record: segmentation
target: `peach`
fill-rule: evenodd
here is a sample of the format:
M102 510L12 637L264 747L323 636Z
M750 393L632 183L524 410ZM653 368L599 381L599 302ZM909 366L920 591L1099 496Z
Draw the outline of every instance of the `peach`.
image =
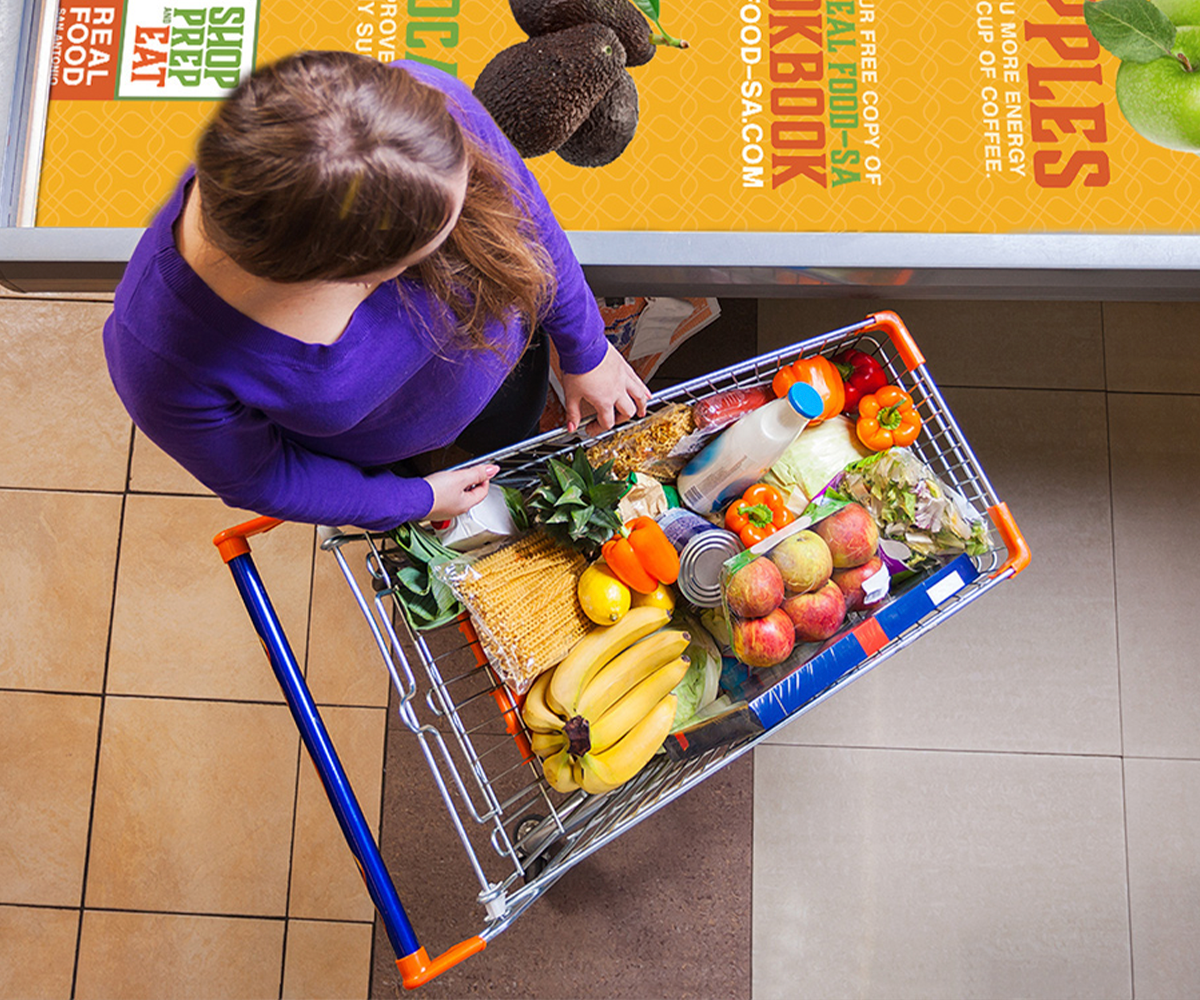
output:
M869 512L858 503L852 503L816 523L814 530L827 544L831 551L833 569L843 569L862 565L875 555L878 547L878 528Z
M753 618L734 618L732 622L732 648L737 659L748 666L762 668L776 665L786 660L793 650L796 636L791 618L779 607L764 616Z
M828 544L812 530L802 530L786 538L770 551L769 557L779 568L786 588L793 593L803 593L817 589L829 579L833 568L832 556Z
M833 636L841 626L846 616L846 603L841 589L830 580L818 590L810 593L794 595L785 600L781 607L793 624L796 641L807 642L823 641Z
M727 581L725 595L730 612L735 615L748 618L762 617L779 607L784 597L784 581L777 566L768 558L760 556L736 571Z
M860 566L834 571L831 579L842 591L845 598L847 611L861 610L867 606L865 583L882 569L883 564L879 556L874 556ZM885 595L876 595L876 602Z

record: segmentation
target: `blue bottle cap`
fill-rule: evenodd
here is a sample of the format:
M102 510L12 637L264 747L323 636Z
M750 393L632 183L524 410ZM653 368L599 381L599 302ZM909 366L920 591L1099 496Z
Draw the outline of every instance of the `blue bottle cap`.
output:
M810 420L820 416L824 408L824 401L818 392L809 383L797 382L790 387L787 397L788 401L794 410Z

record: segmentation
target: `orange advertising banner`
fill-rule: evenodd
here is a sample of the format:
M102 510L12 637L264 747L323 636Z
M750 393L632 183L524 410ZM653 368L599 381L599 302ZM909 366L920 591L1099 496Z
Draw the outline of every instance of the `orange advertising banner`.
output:
M472 86L525 156L567 230L977 233L1054 232L1189 233L1200 229L1200 44L1200 0L1157 0L1170 31L1165 48L1122 59L1100 44L1081 3L1062 0L960 0L952 5L893 0L665 0L575 0L352 0L319 4L299 0L181 0L62 0L37 218L40 226L144 226L190 160L197 134L223 94L250 68L298 49L349 49L383 60L416 59L440 67ZM1153 7L1148 0L1103 0L1117 19ZM559 82L547 78L552 66L566 67ZM1196 46L1195 75L1183 53Z

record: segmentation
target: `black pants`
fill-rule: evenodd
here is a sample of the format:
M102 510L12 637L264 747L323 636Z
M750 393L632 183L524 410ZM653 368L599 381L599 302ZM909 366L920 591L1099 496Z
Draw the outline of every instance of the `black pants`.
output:
M516 366L481 412L460 434L452 445L393 463L387 468L396 474L407 477L419 477L517 443L535 434L547 399L549 371L549 351L546 334L539 329L534 334L529 345Z
M539 329L535 331L530 344L515 367L483 410L459 435L454 444L473 455L482 455L517 443L535 434L547 400L549 369L549 353L546 334Z

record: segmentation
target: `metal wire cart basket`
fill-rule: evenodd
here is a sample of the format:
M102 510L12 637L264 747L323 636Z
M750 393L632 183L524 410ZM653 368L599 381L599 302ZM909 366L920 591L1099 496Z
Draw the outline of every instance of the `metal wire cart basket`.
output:
M937 476L991 518L995 548L971 559L978 574L895 637L864 641L861 662L766 731L679 761L660 754L633 779L607 795L561 794L547 786L520 716L517 698L495 677L467 616L425 633L410 630L391 593L402 556L384 536L319 528L322 549L338 561L398 694L400 719L419 745L478 884L484 922L481 931L431 960L419 943L250 556L247 537L273 528L279 521L262 517L223 532L213 539L231 571L394 948L405 987L415 988L485 947L575 865L752 748L778 728L829 697L1029 564L1028 547L957 425L910 334L895 313L881 312L848 326L656 393L649 412L675 402L694 403L723 390L769 385L778 368L801 357L857 348L879 359L891 381L910 393L923 420L923 431L912 448ZM580 436L556 430L487 457L502 468L497 481L523 490L535 485L548 458L568 458ZM364 562L374 583L373 592L358 586L354 570Z

